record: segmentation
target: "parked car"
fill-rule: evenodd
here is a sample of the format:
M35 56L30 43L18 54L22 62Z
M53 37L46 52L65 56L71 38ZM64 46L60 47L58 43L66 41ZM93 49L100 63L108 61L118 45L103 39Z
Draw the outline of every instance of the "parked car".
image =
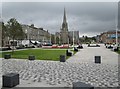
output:
M78 48L79 49L83 49L83 46L82 45L78 45L77 49Z
M109 43L108 42L105 46L107 47L105 48L112 49L114 45Z

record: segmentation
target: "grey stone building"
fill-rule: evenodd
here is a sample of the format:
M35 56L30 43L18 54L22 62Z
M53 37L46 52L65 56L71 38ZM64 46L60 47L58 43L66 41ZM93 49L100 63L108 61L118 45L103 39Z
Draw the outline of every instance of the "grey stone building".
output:
M60 32L56 32L55 34L57 41L56 39L56 43L63 44L73 44L73 39L75 44L79 43L79 31L69 31L68 29L68 25L67 21L65 7L64 9L64 13L62 26L60 30ZM73 32L74 32L74 33L73 34ZM58 41L59 41L59 42L58 43Z
M78 44L79 42L79 31L70 31L68 32L69 38L69 43L72 44L73 44L73 40L74 42L74 44Z
M31 26L27 25L22 25L22 27L24 31L26 34L26 38L24 39L30 40L39 41L44 42L42 41L47 41L47 43L50 39L50 34L47 29L47 31L46 31L42 28L38 28L34 27L33 23Z
M50 32L49 34L48 30L44 30L43 28L38 28L34 27L33 23L31 26L27 25L22 25L22 28L24 32L26 35L26 36L21 39L26 40L30 40L36 42L34 41L39 42L37 41L42 42L49 42L50 40ZM4 41L4 45L3 46L11 45L11 43L12 39L8 36L5 36L3 43ZM15 39L15 41L18 43L15 45L19 45L22 44L22 40ZM1 31L0 29L0 34L2 34ZM1 40L0 42L0 47L1 45ZM0 40L2 36L3 35L1 35Z
M62 28L60 30L60 35L61 33L60 39L61 37L61 43L64 44L68 44L69 41L68 36L68 26L66 18L66 12L64 7L64 14L63 19Z

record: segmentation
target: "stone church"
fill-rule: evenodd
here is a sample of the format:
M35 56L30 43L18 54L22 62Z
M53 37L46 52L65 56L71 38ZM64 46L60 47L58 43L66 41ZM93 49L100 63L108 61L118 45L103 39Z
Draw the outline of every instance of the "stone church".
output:
M63 19L62 28L60 29L60 33L61 43L64 44L68 44L69 43L68 30L68 25L66 19L66 12L64 7L64 14Z
M64 7L64 13L62 25L60 31L61 32L56 32L55 36L58 38L59 38L59 44L73 44L73 37L74 39L74 43L77 44L79 43L79 31L69 31L68 29L68 25L66 15L66 11ZM73 36L73 34L74 34L74 35ZM56 41L56 43L57 43L57 42Z

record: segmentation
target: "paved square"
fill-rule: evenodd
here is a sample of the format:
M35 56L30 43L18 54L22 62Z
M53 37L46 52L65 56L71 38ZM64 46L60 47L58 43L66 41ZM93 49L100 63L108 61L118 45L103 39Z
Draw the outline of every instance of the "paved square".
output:
M37 60L33 61L16 59L2 60L3 64L3 74L14 72L19 73L20 75L20 85L16 86L19 87L72 87L72 83L75 82L79 82L79 81L84 83L89 84L95 87L117 87L118 85L118 54L108 49L107 49L102 45L99 47L88 48L87 45L84 45L84 49L82 49L77 53L73 56L68 59L65 63L63 63L56 61L45 61ZM94 56L101 56L102 59L102 63L100 64L95 64L94 61Z

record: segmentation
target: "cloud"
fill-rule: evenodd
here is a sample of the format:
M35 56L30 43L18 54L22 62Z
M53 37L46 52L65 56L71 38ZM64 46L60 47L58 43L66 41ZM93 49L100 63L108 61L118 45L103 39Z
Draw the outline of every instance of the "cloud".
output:
M79 30L81 35L83 35L85 34L89 36L95 35L107 30L114 30L115 28L115 16L117 12L117 3L113 2L46 2L48 3L40 2L4 2L3 5L2 9L3 15L3 19L5 22L9 20L9 19L13 17L17 19L20 23L25 24L29 24L34 23L36 27L42 27L48 30L49 32L54 33L57 31L58 31L59 33L63 18L63 13L64 7L66 8L67 20L69 28L69 30Z

